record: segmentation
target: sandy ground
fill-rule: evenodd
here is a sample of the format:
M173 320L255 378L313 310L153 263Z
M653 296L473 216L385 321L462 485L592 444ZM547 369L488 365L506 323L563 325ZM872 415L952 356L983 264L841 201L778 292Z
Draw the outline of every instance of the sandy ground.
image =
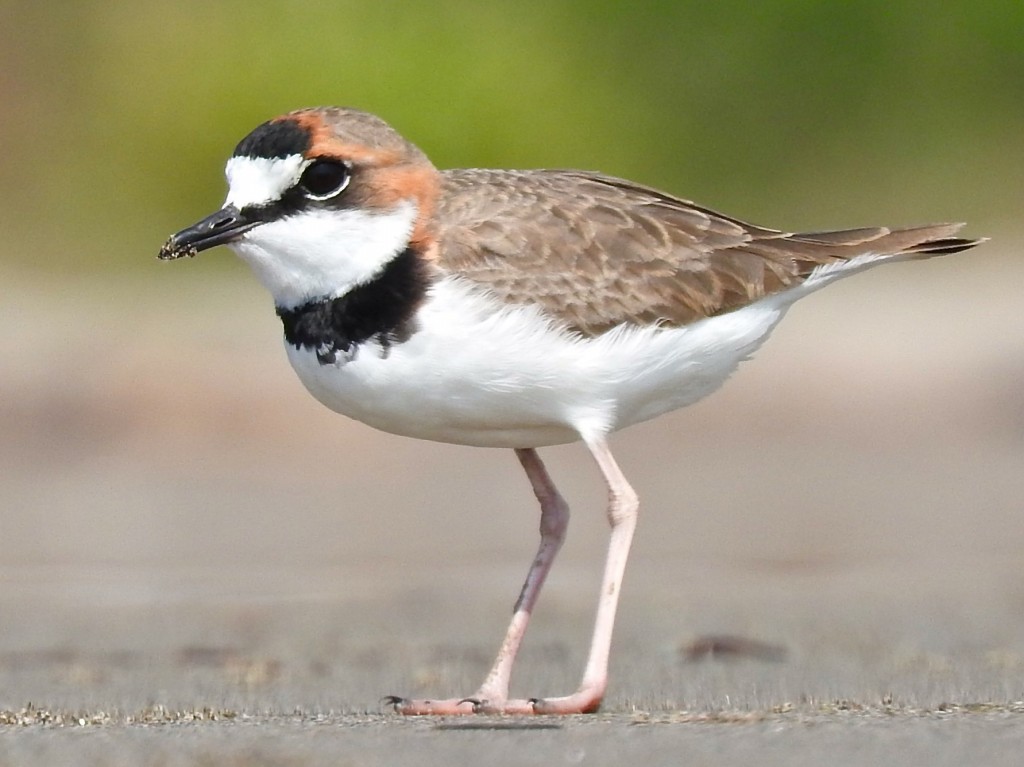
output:
M381 711L381 696L469 694L488 668L535 544L537 510L512 453L421 443L380 434L326 412L304 393L286 365L270 303L246 273L218 274L202 261L159 266L129 281L56 281L20 273L4 275L0 430L0 765L275 765L523 763L645 764L1018 764L1024 749L1024 392L1024 315L1018 305L1023 270L1010 249L990 246L976 255L879 269L800 303L765 348L722 391L698 406L618 434L612 446L644 503L613 648L611 688L601 715L560 720L403 719ZM568 445L543 454L575 512L569 539L540 604L513 681L513 693L542 696L569 692L582 669L605 543L602 486L583 448ZM702 653L717 636L762 642L734 653Z

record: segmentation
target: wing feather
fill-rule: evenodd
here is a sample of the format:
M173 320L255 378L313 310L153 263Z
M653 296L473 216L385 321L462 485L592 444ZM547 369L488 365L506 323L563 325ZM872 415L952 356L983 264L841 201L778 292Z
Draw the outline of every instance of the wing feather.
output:
M966 249L978 242L954 237L960 224L943 224L898 230L881 227L793 234L751 225L657 190L612 177L580 171L551 171L445 170L437 213L441 228L440 266L488 289L501 300L513 304L536 304L549 314L585 335L596 335L622 323L681 325L731 310L800 283L818 267L870 253L924 257Z

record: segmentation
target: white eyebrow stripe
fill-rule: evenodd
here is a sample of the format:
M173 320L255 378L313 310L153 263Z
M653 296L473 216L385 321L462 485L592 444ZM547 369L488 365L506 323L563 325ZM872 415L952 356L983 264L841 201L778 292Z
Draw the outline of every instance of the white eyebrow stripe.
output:
M226 204L235 206L240 209L248 206L265 204L280 199L283 192L295 184L308 162L301 154L294 154L283 158L245 157L243 156L233 157L228 160L225 171L229 187Z

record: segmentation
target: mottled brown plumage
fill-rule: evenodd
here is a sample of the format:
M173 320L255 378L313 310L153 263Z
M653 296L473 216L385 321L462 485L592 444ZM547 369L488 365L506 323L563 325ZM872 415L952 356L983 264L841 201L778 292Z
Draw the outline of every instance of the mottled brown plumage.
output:
M962 224L942 224L895 230L879 227L815 233L791 234L752 225L656 190L613 177L580 171L444 170L436 215L441 234L439 266L487 287L508 303L533 303L585 335L595 335L622 323L680 325L734 309L804 281L816 267L870 253L913 254L924 257L966 249L977 242L953 237Z

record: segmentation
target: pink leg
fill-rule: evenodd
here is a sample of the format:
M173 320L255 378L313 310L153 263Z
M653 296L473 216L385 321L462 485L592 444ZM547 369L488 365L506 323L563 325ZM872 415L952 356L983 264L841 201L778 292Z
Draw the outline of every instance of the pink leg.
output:
M477 693L466 699L412 701L400 698L387 698L397 712L405 714L459 714L482 713L523 714L568 714L596 712L599 708L607 686L609 652L620 591L637 518L639 499L617 465L604 439L586 442L605 479L609 496L607 515L612 528L588 661L578 690L567 696L543 699L511 700L507 697L509 677L513 663L539 592L564 537L568 521L568 508L554 487L534 449L516 450L542 507L540 548L528 574L505 639L491 672Z
M534 713L534 701L508 699L509 680L514 661L526 631L532 611L555 558L564 540L569 518L569 507L556 489L535 449L516 449L516 454L527 475L541 507L540 533L541 542L514 608L513 616L493 666L480 688L468 698L441 700L409 700L398 698L386 698L399 713L408 714Z
M636 524L639 504L637 496L617 465L604 439L587 443L604 477L609 492L608 519L612 527L589 656L580 686L576 692L564 697L534 700L534 712L540 714L559 714L590 713L598 710L607 686L609 654L616 612L625 568Z

